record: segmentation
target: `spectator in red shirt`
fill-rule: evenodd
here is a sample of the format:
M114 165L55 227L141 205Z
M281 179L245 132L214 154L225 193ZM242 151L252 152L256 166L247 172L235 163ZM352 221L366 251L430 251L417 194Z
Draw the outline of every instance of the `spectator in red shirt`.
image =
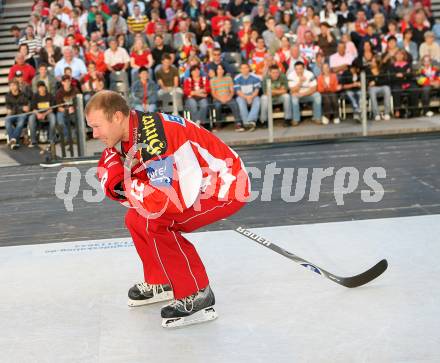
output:
M291 48L289 39L285 36L281 39L281 46L277 52L275 53L274 58L275 61L283 73L287 70L289 63L289 62L291 55Z
M136 36L134 42L130 55L131 77L132 82L137 79L138 73L140 68L144 67L148 69L151 77L153 75L152 70L154 63L153 57L151 52L147 45L143 40L142 36Z
M206 124L207 120L208 104L207 98L210 93L210 85L209 81L207 77L202 77L201 74L199 65L195 65L191 67L190 71L191 77L184 80L184 94L186 97L186 102L185 100L186 107L190 110L191 118L194 121L199 124Z
M170 4L165 6L166 19L168 24L168 31L175 33L177 31L179 23L181 20L183 16L182 5L179 0L172 0Z
M423 8L424 8L428 11L430 12L431 10L431 0L414 0L414 6L417 3L421 3Z
M220 2L216 0L207 0L202 7L202 13L204 13L206 17L206 19L210 20L211 19L218 14L218 12L221 7Z
M255 49L251 52L250 57L250 61L251 67L253 72L259 76L263 76L264 60L264 59L267 53L268 54L263 37L259 37L257 40L257 44Z
M356 15L356 20L354 23L354 30L351 34L352 39L356 46L358 50L360 50L362 45L362 41L363 39L367 34L367 29L368 23L365 11L363 9L359 9Z
M219 8L218 10L218 14L211 19L212 33L213 36L215 37L219 36L223 28L223 25L225 21L230 19L226 14L225 16L225 12L223 8Z
M38 13L42 18L46 18L49 17L50 13L49 7L48 3L43 0L37 0L32 7L32 12Z
M100 89L100 85L104 80L104 75L97 71L96 64L92 62L90 62L87 67L88 71L86 75L82 78L81 83L81 90L84 95L84 99L85 103Z
M96 66L96 70L101 73L103 74L107 72L107 66L105 62L104 53L104 51L98 47L98 45L95 41L91 41L89 50L85 53L85 59L87 64L91 63L92 61Z
M327 125L332 118L335 124L339 124L340 122L338 115L338 98L336 93L341 89L341 86L339 85L336 73L332 72L330 67L328 63L324 63L322 67L322 73L318 76L317 81L317 90L321 93L322 99L323 113L322 124Z
M9 73L8 80L10 81L14 78L17 71L21 71L23 75L23 79L26 84L30 85L32 84L32 80L36 73L34 67L26 63L25 62L25 57L21 54L20 53L16 55L16 64L11 67Z
M250 37L252 29L252 21L250 16L244 16L242 20L242 26L238 32L238 36L241 42L245 35L249 37Z
M106 4L104 0L96 0L93 2L97 3L98 7L101 11L108 15L111 15L111 11L110 7Z
M74 38L74 43L82 47L87 47L87 39L76 29L74 28L76 27L72 25L68 27L67 32L69 35L67 36L72 35ZM69 45L69 44L65 44L65 45ZM70 44L70 45L74 45L72 44Z
M259 36L258 31L254 29L251 32L250 36L244 35L243 38L240 43L241 53L243 59L247 59L249 58L252 51L256 48L257 40Z
M275 16L278 12L280 10L279 6L279 2L276 0L269 0L268 8L269 12L272 16Z
M166 24L165 20L161 19L160 18L160 13L158 9L153 9L151 12L151 19L148 23L146 27L146 31L145 31L147 35L154 35L156 32L156 27L158 23L162 23L161 24L166 26Z

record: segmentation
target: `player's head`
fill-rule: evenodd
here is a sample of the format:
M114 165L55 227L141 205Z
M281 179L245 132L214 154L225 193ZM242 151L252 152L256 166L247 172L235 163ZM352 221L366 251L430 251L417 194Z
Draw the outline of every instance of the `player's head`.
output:
M103 90L95 94L88 102L85 108L85 114L88 124L93 130L93 137L100 140L108 147L112 147L122 140L125 131L128 127L126 120L128 119L130 112L129 106L124 98L119 93L107 90Z

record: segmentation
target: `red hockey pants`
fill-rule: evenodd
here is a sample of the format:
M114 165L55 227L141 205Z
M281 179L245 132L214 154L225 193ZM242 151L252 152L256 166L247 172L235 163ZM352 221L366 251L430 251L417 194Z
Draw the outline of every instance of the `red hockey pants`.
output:
M194 246L180 233L190 232L236 213L245 203L237 201L219 201L215 199L201 199L200 207L196 210L192 207L179 214L165 214L155 219L146 219L133 209L129 210L126 216L125 223L131 234L137 251L143 263L145 281L151 284L171 284L176 300L190 295L207 286L209 282L204 266Z

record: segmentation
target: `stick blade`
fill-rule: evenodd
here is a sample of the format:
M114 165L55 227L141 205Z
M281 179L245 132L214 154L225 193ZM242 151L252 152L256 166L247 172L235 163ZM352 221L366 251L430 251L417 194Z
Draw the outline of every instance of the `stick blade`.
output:
M385 272L388 266L388 263L386 259L383 259L374 266L368 270L358 275L350 277L340 278L338 283L344 286L349 288L353 288L361 286L366 284L375 279L379 276L384 272Z

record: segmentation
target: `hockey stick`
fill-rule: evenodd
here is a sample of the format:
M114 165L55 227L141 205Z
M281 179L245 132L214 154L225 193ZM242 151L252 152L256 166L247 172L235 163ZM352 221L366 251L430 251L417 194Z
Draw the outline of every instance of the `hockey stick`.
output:
M271 242L265 238L240 226L235 226L235 231L244 236L290 259L304 267L322 276L335 282L340 285L350 288L361 286L370 282L382 274L387 269L388 264L385 258L372 267L364 272L358 275L347 277L339 277L325 270L294 254L287 251ZM228 221L232 223L234 222Z

